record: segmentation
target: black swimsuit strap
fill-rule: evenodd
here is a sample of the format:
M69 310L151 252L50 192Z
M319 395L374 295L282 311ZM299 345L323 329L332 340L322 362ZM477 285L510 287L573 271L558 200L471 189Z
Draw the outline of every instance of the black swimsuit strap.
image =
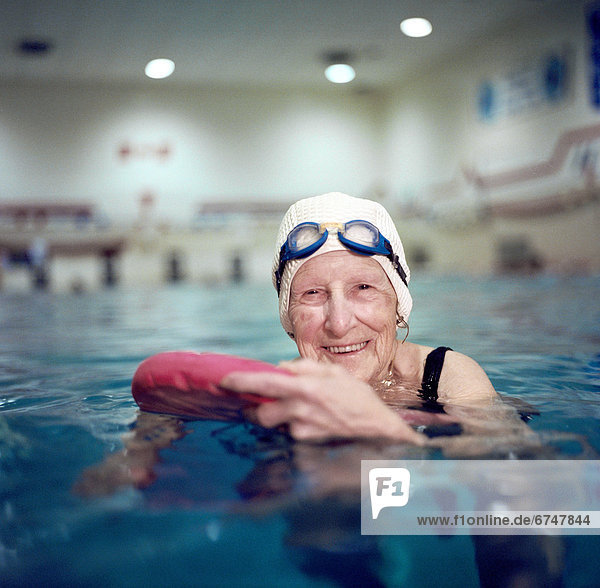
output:
M426 402L436 402L438 398L438 387L446 352L452 349L448 347L438 347L429 353L426 359L421 387L419 394Z

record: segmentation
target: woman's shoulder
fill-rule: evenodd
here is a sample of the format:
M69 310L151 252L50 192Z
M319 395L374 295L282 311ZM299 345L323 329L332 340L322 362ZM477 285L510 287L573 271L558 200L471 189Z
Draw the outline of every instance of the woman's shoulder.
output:
M488 399L494 397L496 393L487 375L481 366L472 358L462 353L448 349L444 357L439 384L438 392L440 400L462 401L460 400ZM407 375L417 384L422 383L426 359L436 348L424 345L408 342L399 345L396 357L396 364L402 374Z
M495 397L496 393L484 369L472 358L462 353L455 351L447 351L443 368L440 379L439 394L440 399L456 401L466 400L487 399Z

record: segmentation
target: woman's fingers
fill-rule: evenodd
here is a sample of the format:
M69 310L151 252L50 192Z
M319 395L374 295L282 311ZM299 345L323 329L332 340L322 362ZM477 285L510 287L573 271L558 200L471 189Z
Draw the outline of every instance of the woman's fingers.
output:
M220 381L219 386L225 389L241 393L248 393L277 398L286 395L286 391L292 391L298 386L291 380L294 380L293 376L285 374L279 374L264 372L232 372L226 376Z
M281 400L276 402L262 404L262 405L256 408L255 413L258 422L263 426L269 428L273 428L283 424L289 423L292 419L291 411L289 405L289 401Z

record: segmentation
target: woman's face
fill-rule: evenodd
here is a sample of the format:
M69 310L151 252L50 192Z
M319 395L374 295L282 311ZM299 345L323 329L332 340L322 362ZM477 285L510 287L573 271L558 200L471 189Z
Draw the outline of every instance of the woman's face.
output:
M305 262L299 269L293 279L290 295L289 314L300 356L341 365L363 381L372 382L380 381L387 376L395 354L396 320L396 294L380 264L372 258L347 251L335 251L319 255Z

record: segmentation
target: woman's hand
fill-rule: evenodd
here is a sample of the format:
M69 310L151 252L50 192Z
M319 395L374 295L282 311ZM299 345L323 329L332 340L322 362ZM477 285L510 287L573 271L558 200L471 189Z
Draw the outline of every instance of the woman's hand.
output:
M270 373L230 373L220 382L220 386L241 393L253 393L276 400L264 403L254 408L251 417L260 425L271 428L287 424L290 433L295 439L319 441L334 438L383 438L421 445L425 444L425 437L415 431L388 407L384 403L369 385L359 380L338 365L320 363L307 359L301 359L279 365L294 375Z

